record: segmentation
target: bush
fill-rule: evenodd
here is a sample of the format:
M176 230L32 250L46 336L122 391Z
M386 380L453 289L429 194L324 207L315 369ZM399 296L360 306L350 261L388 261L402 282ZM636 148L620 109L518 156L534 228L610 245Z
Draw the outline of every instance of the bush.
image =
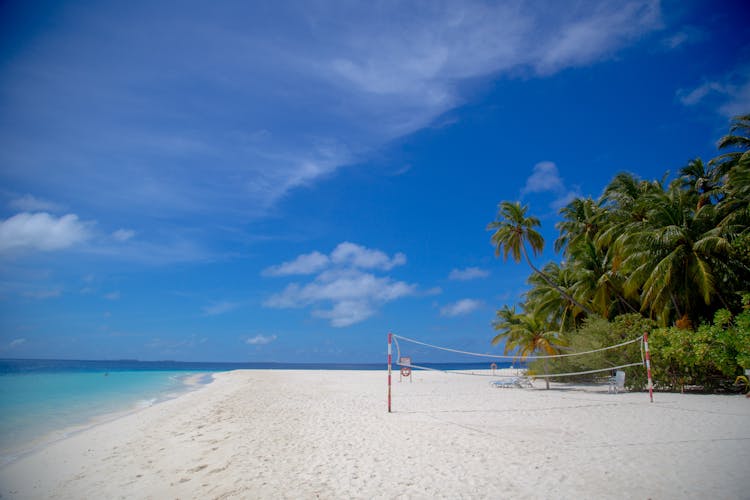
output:
M638 337L648 331L654 387L663 390L684 390L687 386L709 391L733 390L733 381L750 367L750 308L735 316L723 309L716 312L712 323L704 323L695 330L675 328L654 328L654 322L636 314L618 316L610 322L601 318L587 319L577 331L566 334L568 347L563 352L584 352L618 344ZM623 347L587 355L555 359L547 363L546 371L550 373L566 373L600 369L632 363L641 360L641 343L634 343ZM646 370L642 366L626 367L626 386L632 390L644 390L647 384ZM600 372L595 374L557 379L563 381L593 381L609 374ZM538 373L545 373L543 359L530 363L530 369Z
M579 329L566 335L568 347L563 351L572 353L590 351L617 344L637 338L654 328L654 323L638 314L628 314L616 317L611 322L601 318L588 318ZM640 342L621 347L588 355L559 358L548 363L549 373L564 373L586 371L618 366L641 361ZM645 369L639 365L623 369L626 373L626 386L630 389L643 389L646 385ZM609 376L609 372L600 372L595 374L556 379L563 381L591 381ZM541 360L531 362L530 368L539 373L545 372Z
M658 388L683 391L687 385L710 391L722 389L729 390L737 376L742 374L744 368L750 368L750 311L744 311L734 318L728 310L723 309L716 312L712 324L703 324L696 330L684 330L672 327L654 330L650 338L652 373Z

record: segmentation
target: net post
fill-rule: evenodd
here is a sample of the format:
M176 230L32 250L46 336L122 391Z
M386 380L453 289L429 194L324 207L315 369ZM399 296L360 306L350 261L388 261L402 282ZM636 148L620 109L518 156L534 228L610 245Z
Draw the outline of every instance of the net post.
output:
M392 377L391 373L392 369L392 334L390 331L388 334L387 363L388 367L388 381L387 398L387 402L388 412L391 413L391 385Z
M643 339L645 358L645 363L647 372L648 386L649 394L650 398L650 402L653 403L653 384L651 370L650 356L648 344L648 332L644 332Z

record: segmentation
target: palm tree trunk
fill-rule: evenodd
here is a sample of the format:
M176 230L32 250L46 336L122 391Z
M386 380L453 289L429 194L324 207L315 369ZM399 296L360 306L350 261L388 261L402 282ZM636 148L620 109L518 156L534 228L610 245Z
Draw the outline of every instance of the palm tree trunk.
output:
M676 312L676 314L678 318L682 317L682 314L680 310L675 297L673 293L670 293L670 297Z
M618 299L620 303L624 305L631 310L631 312L635 313L639 313L641 311L636 310L616 289L612 288L611 289Z
M547 360L545 359L543 359L543 364L545 375L548 375L548 371ZM550 378L545 376L546 390L549 390L550 388L549 379Z
M526 250L525 245L522 245L522 250L525 258L528 264L532 269L535 272L541 276L546 283L557 291L564 297L585 312L590 317L595 316L595 313L589 308L579 302L555 283L544 273L535 267L531 261Z

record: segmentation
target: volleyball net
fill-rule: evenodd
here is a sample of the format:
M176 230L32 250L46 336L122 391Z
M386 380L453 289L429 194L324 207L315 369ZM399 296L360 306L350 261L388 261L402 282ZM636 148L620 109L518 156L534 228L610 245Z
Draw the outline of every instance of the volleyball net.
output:
M653 384L651 376L650 357L647 334L612 345L590 349L578 352L562 352L558 354L531 354L522 358L519 354L494 354L473 352L429 343L400 335L388 333L388 409L391 410L391 373L393 363L398 367L401 376L410 376L413 369L448 373L458 375L501 378L519 376L517 371L498 370L498 362L506 366L500 368L507 368L509 363L524 361L524 375L532 379L550 379L564 382L579 381L590 381L605 374L613 375L619 370L627 370L629 375L644 380L653 403ZM431 350L438 352L459 355L464 359L470 359L474 362L471 369L462 369L446 364L415 362L411 353L416 350L423 357ZM395 364L393 357L393 348L395 348ZM483 364L485 369L476 369Z

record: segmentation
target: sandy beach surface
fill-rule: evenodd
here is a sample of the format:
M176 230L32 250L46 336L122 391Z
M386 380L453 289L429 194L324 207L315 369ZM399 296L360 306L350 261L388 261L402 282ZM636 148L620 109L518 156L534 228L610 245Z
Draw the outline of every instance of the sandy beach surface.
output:
M0 499L31 498L463 498L750 498L750 399L739 396L656 394L653 405L644 393L607 394L607 386L576 387L555 384L548 392L539 380L533 389L491 388L488 378L415 371L412 382L399 382L398 372L394 372L393 413L386 412L386 376L384 372L350 371L269 371L253 370L217 374L213 383L177 398L72 435L0 469Z

